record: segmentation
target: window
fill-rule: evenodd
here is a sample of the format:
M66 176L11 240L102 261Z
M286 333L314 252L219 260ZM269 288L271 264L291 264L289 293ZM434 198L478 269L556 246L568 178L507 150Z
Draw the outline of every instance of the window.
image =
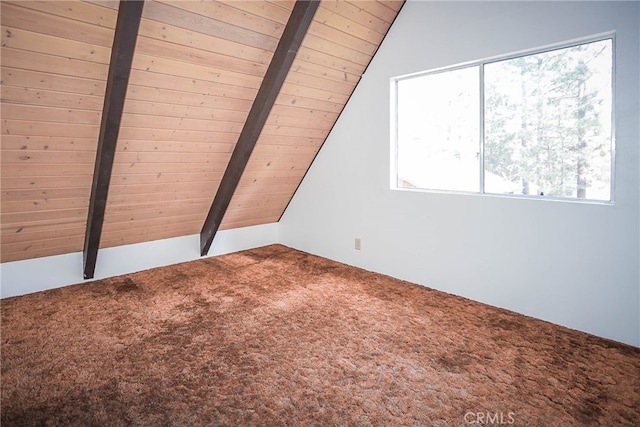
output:
M613 63L613 38L607 38L536 53L480 62L465 66L395 78L392 85L395 100L393 149L392 187L572 199L610 201L613 177L612 99Z

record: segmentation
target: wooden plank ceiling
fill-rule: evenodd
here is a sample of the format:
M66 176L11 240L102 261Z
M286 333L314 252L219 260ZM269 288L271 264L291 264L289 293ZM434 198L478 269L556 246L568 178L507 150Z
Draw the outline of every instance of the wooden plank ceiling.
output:
M138 34L110 184L100 246L109 247L199 233L295 2L291 1L146 1ZM1 65L1 258L3 262L82 251L107 77L117 15L118 1L1 1L0 8L2 30ZM219 228L229 229L278 221L404 2L400 1L366 1L322 0L269 115Z

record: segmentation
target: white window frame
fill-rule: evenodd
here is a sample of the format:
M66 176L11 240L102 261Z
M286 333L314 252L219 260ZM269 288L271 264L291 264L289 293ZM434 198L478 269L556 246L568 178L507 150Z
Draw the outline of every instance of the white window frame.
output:
M616 105L616 35L614 31L595 35L540 47L479 60L462 63L394 77L390 78L390 92L391 118L390 129L391 133L390 174L390 188L394 190L414 192L457 194L526 199L531 199L577 203L584 203L614 205L615 201L616 127L615 115ZM502 194L485 192L485 184L484 180L485 172L484 157L485 135L485 107L484 66L493 63L577 46L605 40L611 40L612 55L611 74L611 136L610 195L608 200L540 195L534 194L525 195L521 194ZM480 175L479 180L480 188L478 192L399 187L398 182L398 109L397 85L399 81L472 67L478 67L480 84L479 91L480 106L479 145L479 163Z

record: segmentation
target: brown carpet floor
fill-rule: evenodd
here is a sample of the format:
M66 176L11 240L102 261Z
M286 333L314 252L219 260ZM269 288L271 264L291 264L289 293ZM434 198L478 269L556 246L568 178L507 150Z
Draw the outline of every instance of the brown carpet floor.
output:
M640 425L640 349L596 337L300 252L280 245L272 246L176 265L1 301L1 426L44 425L109 426L113 425L178 426L436 426L501 425L532 426Z

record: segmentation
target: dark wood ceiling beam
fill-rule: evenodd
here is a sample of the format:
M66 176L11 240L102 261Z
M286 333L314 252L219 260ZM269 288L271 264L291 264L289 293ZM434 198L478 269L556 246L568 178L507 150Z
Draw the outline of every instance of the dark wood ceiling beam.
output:
M116 147L135 47L144 4L144 1L132 0L120 0L119 5L117 19L111 54L97 150L93 178L83 252L83 274L85 279L93 279L102 230L109 186Z
M307 1L298 0L293 9L258 92L249 113L219 187L203 226L200 235L200 241L201 257L207 254L236 189L256 143L293 62L304 37L312 21L319 4L319 0Z

